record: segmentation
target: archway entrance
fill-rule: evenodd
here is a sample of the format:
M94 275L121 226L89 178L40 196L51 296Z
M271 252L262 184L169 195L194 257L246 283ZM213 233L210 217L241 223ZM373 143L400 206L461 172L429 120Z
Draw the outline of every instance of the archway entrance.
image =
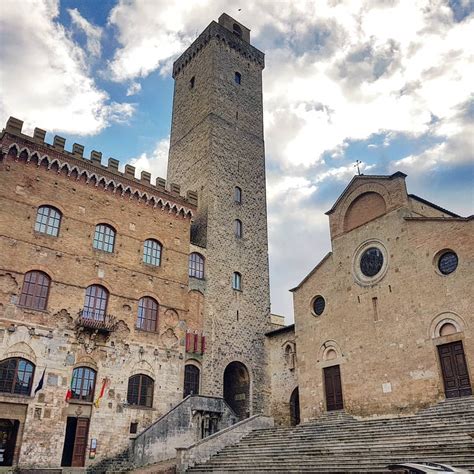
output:
M234 411L240 420L248 418L250 414L249 406L250 388L250 379L248 371L245 365L239 362L231 362L226 368L224 372L224 399Z
M296 387L293 391L290 398L290 420L291 426L295 426L299 424L300 422L300 413L299 392L298 387Z

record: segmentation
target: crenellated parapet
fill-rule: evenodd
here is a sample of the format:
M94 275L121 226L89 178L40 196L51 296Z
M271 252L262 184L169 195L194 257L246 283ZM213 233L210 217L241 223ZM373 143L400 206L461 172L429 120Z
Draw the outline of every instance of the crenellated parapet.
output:
M209 25L178 59L173 63L173 78L175 78L210 41L215 40L222 42L248 60L257 64L263 69L265 67L264 54L248 42L235 34L227 27L222 24L212 21ZM219 20L221 23L222 17Z
M140 179L135 177L135 167L128 164L124 166L124 172L119 171L120 161L109 157L107 166L102 164L102 153L95 150L91 151L89 159L84 157L84 146L74 143L71 152L65 149L65 138L55 135L52 145L45 142L46 131L35 127L33 137L22 133L23 121L10 116L1 136L2 156L10 156L18 160L23 160L27 163L34 163L38 166L46 166L48 170L54 170L59 174L63 173L78 180L83 180L88 184L93 184L98 188L140 201L182 216L191 218L197 206L198 201L196 192L188 191L185 196L180 195L180 186L174 183L168 183L161 177L156 178L155 183L151 183L151 174L145 171L141 172Z

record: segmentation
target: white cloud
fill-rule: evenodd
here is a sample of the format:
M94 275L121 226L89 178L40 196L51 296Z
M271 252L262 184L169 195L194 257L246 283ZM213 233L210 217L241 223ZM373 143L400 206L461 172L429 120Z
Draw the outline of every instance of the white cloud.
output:
M157 177L166 177L169 145L169 137L166 137L158 142L151 154L143 153L139 156L130 160L130 164L136 167L139 174L142 170L150 172L153 180Z
M140 83L136 82L132 82L129 86L126 93L127 96L131 96L139 93L140 92L142 87Z
M102 28L99 27L92 24L84 18L81 15L77 8L75 9L69 9L67 10L71 18L73 24L79 29L85 33L86 37L86 46L89 53L93 56L97 56L97 57L101 55L101 46Z
M19 1L7 0L2 3L0 23L0 36L2 40L0 48L0 122L5 122L9 115L25 120L25 128L30 131L35 125L55 133L60 131L85 135L97 133L113 121L123 121L133 113L134 105L128 104L110 103L106 92L98 88L88 71L88 63L84 52L70 37L67 31L56 21L59 11L58 0L30 1Z

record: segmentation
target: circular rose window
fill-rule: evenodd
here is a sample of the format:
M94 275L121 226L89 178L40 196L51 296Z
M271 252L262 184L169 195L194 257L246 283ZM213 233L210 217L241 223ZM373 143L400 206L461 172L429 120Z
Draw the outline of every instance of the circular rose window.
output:
M442 254L439 258L438 263L438 269L443 275L447 275L454 272L458 265L458 257L456 253L452 251L447 251Z
M360 259L360 269L363 275L367 277L372 277L378 274L381 270L384 262L384 258L382 252L379 248L375 247L371 247L365 250Z

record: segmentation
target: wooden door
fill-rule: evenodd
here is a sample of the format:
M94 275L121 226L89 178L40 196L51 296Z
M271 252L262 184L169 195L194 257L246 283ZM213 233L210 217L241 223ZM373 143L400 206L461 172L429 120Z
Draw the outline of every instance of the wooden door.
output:
M472 394L472 390L469 378L465 356L463 348L462 341L455 342L438 346L438 350L442 371L446 398L451 398L464 396L468 396Z
M343 402L341 380L340 373L340 369L339 365L330 367L324 368L324 376L326 399L327 411L339 410L343 409Z
M71 467L83 467L85 463L85 459L87 446L89 425L89 419L85 418L78 418L77 421L74 443Z

